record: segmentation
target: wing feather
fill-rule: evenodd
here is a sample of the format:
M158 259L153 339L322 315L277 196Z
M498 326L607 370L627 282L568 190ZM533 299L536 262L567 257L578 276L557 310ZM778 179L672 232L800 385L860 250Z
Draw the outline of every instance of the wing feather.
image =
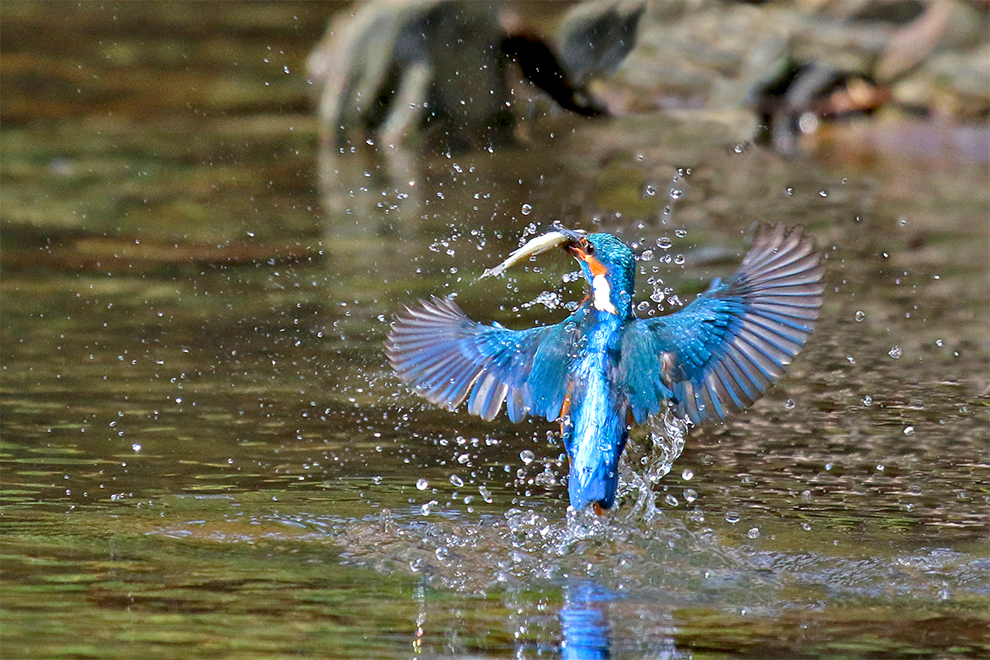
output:
M487 420L494 418L506 401L509 417L516 422L528 414L540 415L552 420L558 418L566 392L567 365L575 335L561 324L518 331L478 323L469 319L451 299L434 298L407 309L393 324L386 341L386 351L389 361L399 377L416 388L419 393L432 403L452 410L468 399L468 411Z
M824 294L823 269L813 241L798 225L789 231L781 224L771 227L762 224L755 234L753 244L736 273L725 282L717 281L691 304L676 313L659 318L633 321L624 329L617 380L626 393L635 419L659 412L664 398L672 399L675 413L698 423L707 418L721 419L748 406L781 376L785 368L806 343L819 316Z

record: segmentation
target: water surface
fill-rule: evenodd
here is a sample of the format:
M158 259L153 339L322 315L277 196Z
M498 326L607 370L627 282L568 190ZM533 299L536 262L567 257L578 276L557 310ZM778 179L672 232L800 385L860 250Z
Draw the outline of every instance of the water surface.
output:
M321 5L186 5L167 17L149 4L59 5L14 2L3 5L2 252L2 636L9 657L214 658L605 657L977 657L988 652L988 291L988 164L956 152L820 150L792 161L733 139L719 127L642 116L586 123L562 117L540 121L520 148L448 157L366 152L320 156L302 62L332 8ZM582 292L565 255L548 255L502 280L475 282L527 234L555 219L619 234L642 254L638 300L643 316L687 301L740 262L752 222L804 223L826 254L828 291L819 328L781 383L748 411L725 424L692 429L674 468L655 485L655 507L635 487L649 435L641 429L626 469L628 493L608 520L567 519L562 450L546 422L483 421L433 408L412 395L388 370L381 347L393 313L422 296L453 295L471 316L519 328L558 321Z

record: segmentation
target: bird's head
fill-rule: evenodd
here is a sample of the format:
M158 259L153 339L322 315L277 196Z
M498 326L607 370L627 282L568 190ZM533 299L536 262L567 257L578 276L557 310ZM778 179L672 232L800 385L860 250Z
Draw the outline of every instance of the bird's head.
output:
M568 242L563 248L579 262L585 278L591 286L592 305L597 309L610 312L623 318L631 314L631 298L634 286L636 256L625 243L611 234L603 233L595 233Z
M579 262L583 274L591 288L591 301L594 308L625 318L631 315L631 297L633 292L636 267L635 255L627 245L615 236L604 233L589 234L555 225L551 231L532 239L511 254L502 264L485 271L482 277L501 274L507 268L521 261L556 247L561 247Z

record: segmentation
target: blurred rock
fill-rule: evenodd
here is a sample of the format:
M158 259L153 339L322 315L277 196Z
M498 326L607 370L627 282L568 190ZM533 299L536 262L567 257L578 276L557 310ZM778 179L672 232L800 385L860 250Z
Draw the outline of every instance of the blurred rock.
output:
M579 4L565 16L558 31L561 62L569 78L578 86L587 86L593 78L603 78L612 75L635 45L637 27L647 5L643 0L627 1L595 0Z
M783 153L793 152L802 135L825 121L882 110L914 115L950 117L961 120L985 120L990 114L990 11L987 3L956 0L801 0L755 3L720 0L652 0L640 22L637 44L612 78L596 84L595 91L613 114L667 110L703 110L707 118L740 106L756 110L759 127L748 139L766 138Z
M355 136L396 145L415 137L446 151L511 143L517 134L520 99L532 113L532 98L515 81L524 77L555 100L559 107L585 115L667 112L689 121L692 114L702 121L731 123L739 141L766 140L783 153L795 153L804 137L826 122L866 115L950 118L961 121L985 121L990 115L990 3L980 0L780 0L764 2L721 0L589 0L558 11L555 48L539 35L550 31L544 23L537 29L513 11L517 3L491 3L450 0L381 0L361 6L352 18L336 19L311 60L312 75L322 84L321 117L326 136L339 147ZM751 112L752 121L740 121L740 108ZM553 15L554 2L539 7Z
M586 9L562 34L570 56L568 69L577 75L573 78L558 61L554 49L539 36L524 29L507 31L506 4L461 0L380 0L362 5L352 16L340 15L333 20L323 40L308 60L312 78L322 86L319 104L324 141L342 149L351 139L397 145L416 138L429 148L446 152L488 147L513 142L517 118L511 106L515 98L509 72L514 71L555 100L560 107L586 116L601 114L602 108L582 89L590 79L614 68L634 44L635 25L642 11L641 3L619 5L615 2L602 2Z
M511 140L514 120L509 109L510 94L504 82L505 63L500 46L503 36L494 7L488 3L431 1L425 2L401 2L392 0L365 4L352 17L343 15L334 18L319 48L308 58L311 75L321 85L320 118L325 137L343 147L351 133L360 133L360 139L375 139L379 134L386 143L400 143L407 132L422 130L439 149L452 150L503 143Z

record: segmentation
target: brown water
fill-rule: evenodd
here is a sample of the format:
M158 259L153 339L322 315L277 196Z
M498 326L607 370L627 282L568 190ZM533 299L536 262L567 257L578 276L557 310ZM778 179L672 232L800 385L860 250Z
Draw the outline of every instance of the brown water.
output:
M634 658L805 657L981 657L989 651L988 452L990 189L987 163L963 149L852 148L839 137L805 158L787 162L753 145L737 145L716 127L643 117L583 123L563 118L540 121L524 147L449 158L362 154L320 158L302 61L333 8L320 4L64 4L4 2L0 111L2 494L2 647L4 657L215 658L604 657ZM667 286L686 300L739 262L752 221L803 223L827 253L827 298L819 329L780 385L728 425L694 428L672 470L657 485L656 513L639 505L634 485L609 520L566 519L561 452L544 422L491 422L434 409L413 396L389 373L381 350L390 317L401 305L431 294L455 294L469 315L518 327L557 321L581 287L561 280L574 268L563 255L549 255L505 280L474 282L516 245L523 232L556 218L617 233L655 256L641 263L640 300ZM930 143L931 126L899 125L901 141ZM937 129L966 144L987 138L983 129Z

